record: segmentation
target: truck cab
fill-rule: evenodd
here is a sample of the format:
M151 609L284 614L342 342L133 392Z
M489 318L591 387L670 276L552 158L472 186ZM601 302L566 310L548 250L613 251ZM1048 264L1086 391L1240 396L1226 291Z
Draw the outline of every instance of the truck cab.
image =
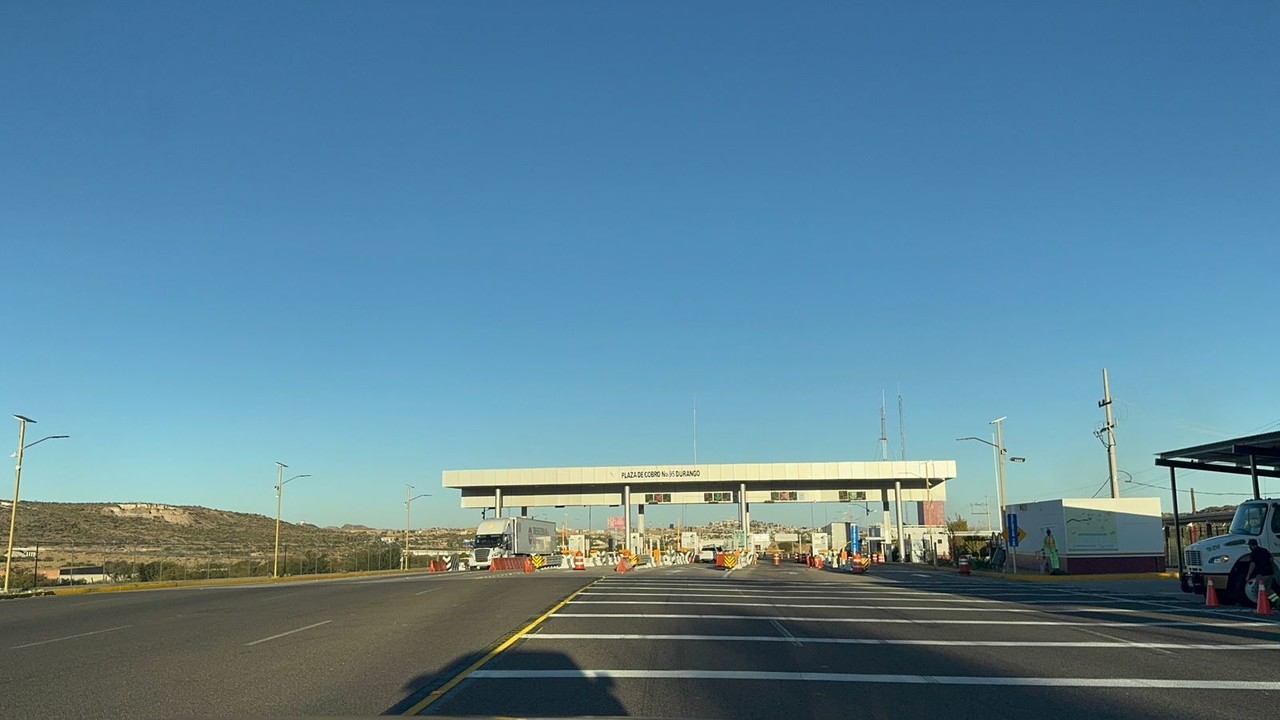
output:
M477 533L472 545L469 567L476 570L489 568L494 558L507 557L511 556L511 543L510 525L506 519L484 520L477 529Z
M1253 539L1276 556L1280 556L1280 499L1254 499L1238 506L1227 534L1203 540L1187 546L1184 551L1184 590L1204 594L1208 585L1212 584L1221 603L1253 605L1257 600L1256 585L1246 580L1250 559L1248 540Z

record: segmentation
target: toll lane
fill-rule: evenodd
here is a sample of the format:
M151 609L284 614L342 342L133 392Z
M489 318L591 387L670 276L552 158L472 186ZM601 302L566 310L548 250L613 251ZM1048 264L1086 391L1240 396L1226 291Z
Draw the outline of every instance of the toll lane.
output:
M852 711L872 717L950 716L990 718L997 698L1001 706L1035 708L1036 717L1147 717L1157 711L1180 717L1201 712L1248 712L1269 693L1280 691L1280 672L1272 671L1280 645L1280 623L1242 609L1212 610L1200 607L1192 596L1157 598L879 567L868 577L813 570L799 574L785 565L753 567L729 573L696 566L608 577L585 590L511 648L477 670L429 711L442 714L529 715L626 715L679 718L847 717Z

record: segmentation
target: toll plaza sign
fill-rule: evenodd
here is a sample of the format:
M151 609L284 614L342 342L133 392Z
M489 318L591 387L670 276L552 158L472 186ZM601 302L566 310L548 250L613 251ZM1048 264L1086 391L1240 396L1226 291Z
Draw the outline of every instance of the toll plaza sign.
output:
M694 478L701 477L701 469L655 469L653 470L643 470L625 471L619 474L619 477L624 480L641 480L660 479L683 478Z

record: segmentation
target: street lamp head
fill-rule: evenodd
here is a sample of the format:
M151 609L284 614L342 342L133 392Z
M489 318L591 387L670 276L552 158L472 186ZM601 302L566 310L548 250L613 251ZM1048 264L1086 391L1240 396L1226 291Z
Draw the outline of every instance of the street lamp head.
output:
M276 464L281 468L285 468L289 467L288 465L277 461L274 463Z
M1001 417L989 422L989 424L998 424L1002 422L1007 419L1007 416L1003 416Z
M25 416L15 414L13 417L20 422L36 424L37 422L35 420Z
M1019 463L1025 463L1027 458L1023 457L1009 457L1010 462Z

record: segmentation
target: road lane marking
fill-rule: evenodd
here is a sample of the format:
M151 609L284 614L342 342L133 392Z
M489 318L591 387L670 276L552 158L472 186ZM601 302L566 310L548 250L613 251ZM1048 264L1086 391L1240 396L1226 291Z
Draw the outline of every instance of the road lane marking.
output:
M1043 648L1100 649L1143 649L1207 651L1262 650L1280 651L1280 642L1230 644L1222 643L1130 642L1117 637L1114 642L1092 641L993 641L857 638L821 638L805 637L802 642L813 644L961 647ZM623 640L697 642L765 642L770 643L789 642L793 638L768 635L720 635L540 633L528 636L530 640L590 640L613 641Z
M131 625L125 625L105 629L76 634L47 640L39 641L10 647L11 650L20 649L48 644L73 639L101 634L115 631L132 627Z
M419 596L427 593L435 591L441 589L437 587L438 588L431 588L415 593L415 596Z
M330 620L326 620L317 623L281 633L268 637L246 643L245 646L252 646L287 636L310 629L312 629L333 622Z
M791 600L814 599L821 600L844 599L859 599L904 600L901 596L885 595L868 595L834 596L827 594L815 594L811 595L786 595L785 599ZM670 597L675 591L651 592L630 592L601 591L585 593L583 597ZM702 598L731 597L746 598L757 597L756 593L749 593L739 590L731 590L712 593L701 592L683 594L684 599ZM987 599L940 597L911 598L912 602L999 603L1004 601ZM777 592L759 596L762 600L779 597ZM1058 601L1041 601L1045 602L1060 602Z
M768 607L781 608L906 611L1018 613L1038 613L1042 614L1063 613L1154 613L1155 611L1145 609L1078 606L1065 605L1052 609L1008 607L938 607L831 604L792 604L767 602ZM643 601L631 600L575 600L573 605L680 605L762 607L765 602L733 602L689 600ZM1187 608L1175 612L1196 612L1199 608Z
M863 594L854 595L813 594L809 595L785 595L784 600L847 600L908 601L914 603L950 603L954 604L1067 606L1076 605L1106 606L1128 604L1149 606L1172 611L1183 612L1204 610L1200 605L1191 606L1160 603L1138 599L1110 599L1106 601L1085 601L1075 598L1013 600L935 595L908 598L897 595ZM584 593L583 597L597 598L620 597L671 597L675 591L655 592L621 592L606 590ZM682 599L687 601L696 599L729 597L749 600L758 596L748 591L736 590L728 590L720 592L683 593ZM758 597L761 601L778 597L776 592Z
M1175 654L1170 650L1153 645L1149 645L1142 643L1127 641L1121 638L1086 628L1078 628L1079 631L1096 636L1105 638L1109 640L1128 644L1136 648L1153 650L1160 653L1168 655Z
M876 586L859 587L853 586L826 587L805 584L798 587L757 588L734 586L735 590L748 594L771 595L794 593L801 594L820 594L828 596L851 596L880 595L933 597L950 596L956 593ZM659 590L714 594L726 591L724 582L713 585L670 585L636 584L622 581L600 583L597 587L600 591L613 592L625 590L638 591ZM1083 595L1062 591L1014 590L1005 590L994 592L963 592L963 596L988 598L1003 597L1024 597L1041 598L1057 596L1077 598L1081 597L1112 598L1118 599L1124 596ZM1142 597L1143 601L1151 601Z
M677 595L687 599L709 597L750 597L800 599L853 600L866 599L889 600L916 602L1003 603L1034 605L1070 604L1111 605L1138 605L1167 608L1203 608L1199 604L1152 600L1148 598L1120 596L1089 596L1070 593L1010 592L979 594L965 594L933 593L873 588L857 591L829 590L812 588L803 591L786 589L766 590L719 586L713 589L653 586L602 585L588 595L595 596L651 596L662 597Z
M445 695L464 680L478 672L483 672L480 668L532 631L547 619L554 616L562 608L581 593L602 579L598 577L560 602L471 665L456 675L443 685L402 713L404 715L417 715Z
M952 624L963 625L1067 626L1114 627L1268 627L1280 629L1280 624L1275 622L1242 620L1236 621L1153 621L1139 620L1124 622L1093 621L1025 620L918 619L886 618L869 618L779 617L744 615L717 614L599 613L557 613L552 616L558 618L666 619L704 619L753 620L759 621L776 620L793 622L940 625Z
M1202 691L1206 688L1217 690L1280 691L1280 682L1266 681L1141 678L1078 678L1044 677L952 676L794 672L697 670L642 670L572 669L568 670L482 670L472 673L471 677L478 679L517 679L521 680L562 679L650 679L833 682L873 684L926 684L992 686L1114 688L1122 689L1180 689Z
M797 647L803 647L802 643L798 640L779 622L776 620L771 620L771 624L775 627L782 636L779 640L785 640Z

